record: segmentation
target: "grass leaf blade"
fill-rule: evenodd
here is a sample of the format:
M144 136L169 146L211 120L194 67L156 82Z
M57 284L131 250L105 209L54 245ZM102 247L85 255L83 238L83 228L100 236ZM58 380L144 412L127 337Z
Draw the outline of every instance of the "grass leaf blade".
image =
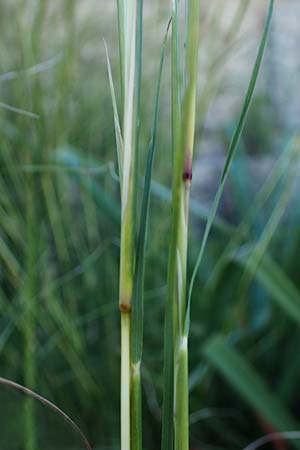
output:
M258 268L254 270L252 263L248 264L249 258L252 252L252 248L243 248L234 254L234 260L239 264L249 270L259 283L270 295L272 300L294 321L300 325L300 292L290 279L285 274L277 263L275 263L269 255L265 255Z
M215 336L207 342L204 348L204 352L206 356L211 363L221 374L227 381L262 418L272 425L279 431L299 429L299 425L287 410L278 397L270 391L261 378L243 356L230 347L223 336Z
M185 330L188 335L190 320L190 306L192 293L196 277L201 263L208 238L222 195L229 171L241 137L242 133L244 129L249 109L253 95L266 46L270 30L274 4L274 0L270 0L268 12L262 37L258 53L248 88L239 120L229 148L228 153L222 174L219 187L213 202L210 214L205 229L203 238L198 256L195 267L193 271L189 288L187 310L185 324Z
M106 54L109 83L111 96L113 109L114 121L115 132L117 151L118 161L118 165L120 181L120 186L122 186L122 181L123 159L123 141L122 137L118 111L117 105L114 85L111 66L106 42L104 41L105 48Z
M131 396L132 414L132 444L134 450L142 450L142 423L141 400L141 384L140 369L142 357L143 337L144 307L144 300L143 296L145 272L145 257L147 237L151 188L151 183L155 152L158 121L159 103L163 66L168 32L167 28L162 47L158 75L154 106L154 112L151 136L146 165L141 209L139 230L137 243L135 268L135 274L132 305L131 353L132 375L132 392Z

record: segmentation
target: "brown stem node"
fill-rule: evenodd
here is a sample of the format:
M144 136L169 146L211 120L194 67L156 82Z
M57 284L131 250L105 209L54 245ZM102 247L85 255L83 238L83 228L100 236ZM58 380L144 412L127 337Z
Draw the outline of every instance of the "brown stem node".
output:
M125 314L126 313L130 313L131 311L131 305L127 303L120 303L119 308L121 313Z

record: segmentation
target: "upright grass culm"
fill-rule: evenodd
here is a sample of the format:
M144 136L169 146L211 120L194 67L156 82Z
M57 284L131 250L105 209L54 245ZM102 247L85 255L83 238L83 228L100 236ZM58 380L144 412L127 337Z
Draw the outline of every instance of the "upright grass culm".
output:
M143 193L139 224L137 220L136 199L138 182L137 175L137 166L139 127L139 118L142 52L143 1L134 2L118 2L119 53L121 72L121 92L123 107L123 130L121 131L109 58L107 53L108 72L114 115L115 130L121 187L122 216L121 221L121 252L120 283L120 297L122 349L121 356L121 448L135 450L142 450L142 410L141 387L141 366L143 342L143 317L144 313L143 300L145 264L145 257L150 199L152 173L155 153L159 102L162 74L167 38L170 22L169 22L163 43L158 72L156 91L154 98L154 109L151 136L146 163Z
M184 328L184 322L186 307L187 248L188 240L188 232L190 188L192 177L192 165L194 149L195 117L198 57L199 35L199 22L200 4L199 0L191 0L186 2L186 33L187 37L186 46L186 57L184 79L185 83L181 111L181 134L179 138L179 146L178 153L173 154L176 159L174 167L177 187L178 189L181 183L180 195L179 227L176 253L177 265L177 314L173 317L178 320L173 325L174 333L176 338L174 352L174 417L175 431L174 436L175 450L189 450L189 421L188 398L188 338Z
M146 247L150 205L151 183L153 168L156 145L156 140L158 120L159 103L163 65L169 27L171 22L169 22L162 47L157 80L156 93L154 99L154 107L152 128L150 142L148 150L145 172L142 203L140 213L140 218L138 235L136 252L134 282L132 309L131 346L132 379L131 394L131 414L132 418L131 429L131 446L132 450L142 450L142 410L141 387L141 368L143 344L144 301L144 286L146 255Z
M118 15L122 98L123 116L122 139L122 150L119 149L119 168L121 183L121 238L120 259L119 304L121 315L121 450L131 450L131 409L130 405L131 385L131 353L130 349L131 323L131 313L134 277L134 265L136 245L135 241L136 227L136 194L137 188L136 177L139 110L142 32L142 0L118 0ZM135 370L132 375L135 376Z
M179 0L173 0L172 29L172 117L173 163L172 202L172 229L169 258L168 281L168 294L166 311L165 334L165 364L162 444L163 450L171 450L173 446L177 450L188 450L189 446L188 391L188 359L187 336L184 325L186 309L188 224L190 189L192 178L192 165L194 149L195 118L199 38L199 26L200 4L199 0L187 0L185 7L185 35L186 39L185 46L186 50L183 74L180 63L179 30ZM183 79L183 89L181 89L181 79Z
M183 75L180 70L179 1L173 0L172 43L172 112L173 158L172 211L172 230L169 257L168 282L168 293L166 309L165 330L163 428L162 433L162 450L187 450L189 446L188 401L188 339L190 320L190 311L191 297L196 275L201 261L208 237L222 194L227 177L242 134L253 95L269 33L273 9L274 0L270 0L268 12L258 53L238 123L231 142L218 189L207 222L197 261L193 272L187 296L187 278L186 273L188 230L189 193L192 176L192 165L194 141L197 73L197 62L199 39L199 1L190 0L186 2L186 40L185 45L186 57ZM181 92L181 80L183 80L183 96Z

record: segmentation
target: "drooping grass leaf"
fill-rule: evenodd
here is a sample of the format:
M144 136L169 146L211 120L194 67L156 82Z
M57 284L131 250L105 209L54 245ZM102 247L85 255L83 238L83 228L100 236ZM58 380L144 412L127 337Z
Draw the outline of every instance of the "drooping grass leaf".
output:
M259 283L270 295L272 300L293 320L300 324L300 292L290 279L286 275L278 264L273 261L270 256L265 255L258 268L251 264L250 256L253 250L251 247L243 247L233 254L234 261L235 261L251 273Z
M74 171L70 174L84 189L90 193L99 208L99 212L100 212L111 220L118 226L120 222L120 208L115 199L104 190L97 181L85 176L86 174ZM57 150L57 157L59 161L65 164L69 167L79 168L86 165L84 160L72 146L68 146Z
M220 280L220 278L226 267L231 261L232 255L237 247L241 246L245 241L247 242L251 237L251 228L260 211L264 208L267 202L272 196L282 181L286 173L289 173L289 171L292 166L294 157L297 150L295 136L293 139L288 141L288 143L264 182L262 187L256 195L253 201L249 207L247 213L238 227L239 233L234 233L215 265L205 288L210 291L214 289Z
M231 386L255 411L260 417L273 426L279 431L299 429L299 425L290 413L286 410L285 406L277 396L269 390L262 379L244 357L232 348L228 344L223 336L215 336L208 341L204 347L204 354L215 368L226 380Z
M297 167L297 158L299 150L299 141L297 137L292 148L292 156L288 169L288 173L285 178L285 184L281 189L281 191L276 200L276 203L257 242L255 244L252 251L247 260L247 266L248 270L245 271L240 281L236 294L237 297L244 298L247 291L263 257L266 252L271 241L276 231L286 209L291 193L291 188L296 179L295 174L295 170Z

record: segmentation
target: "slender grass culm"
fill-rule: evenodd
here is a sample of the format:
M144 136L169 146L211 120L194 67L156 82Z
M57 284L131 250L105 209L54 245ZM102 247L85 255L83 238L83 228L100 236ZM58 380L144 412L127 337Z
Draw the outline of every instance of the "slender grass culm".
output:
M39 0L33 33L26 32L31 48L31 39L35 57L17 71L0 74L0 81L16 78L5 92L5 101L26 108L21 84L27 73L30 113L25 111L24 125L20 117L14 120L4 114L0 117L2 125L1 177L0 177L2 226L0 232L1 269L0 305L2 309L1 348L4 348L1 370L22 378L24 386L14 381L0 377L0 390L10 389L25 395L25 408L19 414L14 398L8 408L15 415L2 434L3 448L8 445L26 450L38 450L40 441L49 439L48 448L64 448L73 437L66 434L65 425L78 435L85 450L104 448L109 443L122 450L158 449L159 400L163 395L162 450L188 450L197 446L201 438L217 448L241 448L249 433L259 433L259 427L265 423L278 431L300 429L285 405L293 408L299 365L287 364L294 354L298 339L291 328L281 341L271 332L271 318L286 312L288 320L300 323L299 291L292 277L290 280L268 250L273 236L290 200L289 193L297 167L298 138L238 226L215 216L247 118L270 29L274 0L265 0L269 7L255 65L210 212L190 198L196 120L200 126L216 87L225 55L234 52L237 29L252 0L241 0L221 50L209 52L215 45L213 37L222 20L226 2L218 2L207 22L208 46L204 51L209 55L207 81L196 109L201 0L168 0L171 16L162 46L155 95L145 95L142 114L140 114L143 0L117 0L120 64L120 111L119 110L107 51L109 86L111 91L120 182L121 213L114 188L119 180L110 164L113 129L107 129L107 114L104 110L104 143L93 137L90 126L78 127L91 111L98 111L99 96L106 107L106 86L100 85L97 72L93 80L86 77L94 71L84 67L83 80L73 73L75 62L80 63L81 47L77 47L76 0L66 0L65 16L72 17L66 30L66 46L59 40L49 49L48 39L40 38L47 31L39 17L45 16L47 0ZM248 428L233 419L231 428L222 434L223 423L214 425L215 436L211 436L211 425L206 430L203 420L199 432L189 436L189 420L194 423L201 418L202 407L217 399L221 405L230 397L211 396L201 384L201 369L210 367L204 382L214 383L216 369L257 416L257 429ZM158 127L158 111L165 49L168 44L168 30L172 28L171 48L171 86L167 86L166 95L172 94L172 122L161 121L163 144L168 140L168 127L172 125L172 143L161 160L160 175L166 176L165 158L172 157L172 187L151 183ZM144 278L151 189L157 187L158 201L164 200L164 208L159 203L155 210L164 213L152 218L151 258L154 263L146 278L152 283L148 295L149 381L145 380L146 428L142 428L142 380ZM207 243L212 245L210 263L203 274L203 282L208 271L215 281L206 305L202 285L194 299L199 302L195 314L199 317L206 335L201 335L199 347L209 365L201 359L191 374L188 369L189 354L194 362L199 355L194 346L188 347L191 295ZM239 305L254 277L270 299L261 307L255 304L255 316L264 315L252 321L252 307L249 315L245 313L245 326L231 324L232 311L244 314ZM250 355L255 367L267 346L275 344L286 350L281 379L274 364L270 379L268 373L277 353L273 353L265 368L264 380L238 351L257 343L255 352ZM188 272L189 208L207 221L193 272ZM120 330L113 325L120 320L121 337L121 445L116 444L117 431L114 428L119 403L118 390L113 380L118 368L115 356ZM161 360L160 339L161 297L165 295L164 268L168 265L164 338L164 385L161 393L161 377L155 373ZM115 289L110 280L116 277L118 262L114 251L108 251L120 229L119 317L112 314L118 303L103 302ZM140 151L140 115L148 121L149 101L154 104L148 152ZM37 388L66 405L92 436L93 445L70 416L53 403L35 392ZM189 416L189 388L197 386L204 394L198 415L198 408ZM44 51L37 51L46 39L47 54L62 47L62 64L43 62ZM10 24L11 7L8 8L8 21L13 40L24 45L22 35ZM66 421L51 438L52 413ZM164 252L163 234L171 222L169 252ZM94 94L86 99L88 108L74 108L87 91ZM19 52L9 52L3 62L14 66L14 53L19 61ZM251 327L249 338L228 343L228 334L243 337ZM258 213L265 209L262 222L272 207L272 212L263 227ZM223 335L210 337L224 320ZM215 225L220 230L209 243L210 230ZM254 442L251 449L268 442L268 437ZM237 290L235 283L243 269L242 283ZM41 406L48 409L44 427ZM9 114L24 111L9 105ZM36 125L28 125L27 120L40 117ZM267 385L280 387L279 397ZM152 79L144 78L150 94ZM18 355L25 355L21 372ZM222 308L215 307L219 298L225 303ZM84 89L79 92L77 82L83 81ZM222 257L221 251L228 239L228 246ZM217 395L224 384L216 383ZM297 226L298 217L287 223ZM226 287L221 283L229 271ZM280 433L292 439L298 437L288 433ZM9 415L3 407L3 420ZM197 394L190 403L196 406ZM50 73L40 76L39 69ZM257 244L252 239L259 232ZM218 261L211 261L218 254Z
M187 253L188 231L189 195L192 176L192 164L194 143L197 75L197 66L199 39L199 0L185 0L185 62L183 71L181 70L180 45L181 38L180 33L179 6L182 2L173 0L172 29L172 123L173 157L172 210L172 229L169 256L168 279L168 293L166 306L165 327L164 370L164 393L162 439L162 450L188 450L189 446L188 383L188 340L190 321L190 311L191 297L196 276L223 191L227 177L243 131L256 84L270 29L274 0L270 0L268 11L258 53L238 123L231 141L218 189L209 214L197 260L188 288L187 285Z
M121 238L120 259L119 304L121 315L121 450L131 450L131 430L139 429L139 408L131 409L131 385L135 386L132 396L138 395L138 386L140 377L138 367L131 371L131 314L134 278L134 266L136 246L135 238L136 232L136 205L137 185L136 178L139 105L141 69L142 25L142 10L143 4L142 0L118 0L119 49L120 53L121 85L123 113L123 125L119 142L118 156L121 185ZM140 440L140 433L135 433L136 438L132 441ZM131 377L137 380L132 383ZM136 406L139 402L133 402Z
M121 225L120 286L121 335L121 449L142 450L142 410L141 387L141 367L143 340L143 317L144 313L143 302L145 259L150 199L150 190L156 143L159 101L163 66L168 32L170 24L169 22L162 46L154 103L154 108L151 135L146 161L142 202L137 222L136 201L138 183L136 174L137 160L140 87L141 72L142 36L142 22L143 4L140 0L130 7L129 2L120 2L118 7L119 41L121 77L121 91L123 103L123 134L120 126L110 64L108 58L108 68L114 115L116 140L118 152L119 169L121 185L122 219ZM125 41L130 37L133 48L129 50ZM136 64L133 71L132 60Z
M197 76L199 37L199 26L200 4L199 0L186 0L185 11L186 40L185 45L186 50L183 75L181 67L179 44L179 0L173 0L172 27L172 113L173 157L172 210L172 231L169 258L168 281L168 293L166 313L165 342L165 373L162 442L162 449L171 450L173 446L177 450L189 450L188 389L188 357L187 338L184 327L186 306L187 246L188 240L188 224L190 189L192 177L192 165L194 146ZM184 86L180 86L182 78Z

